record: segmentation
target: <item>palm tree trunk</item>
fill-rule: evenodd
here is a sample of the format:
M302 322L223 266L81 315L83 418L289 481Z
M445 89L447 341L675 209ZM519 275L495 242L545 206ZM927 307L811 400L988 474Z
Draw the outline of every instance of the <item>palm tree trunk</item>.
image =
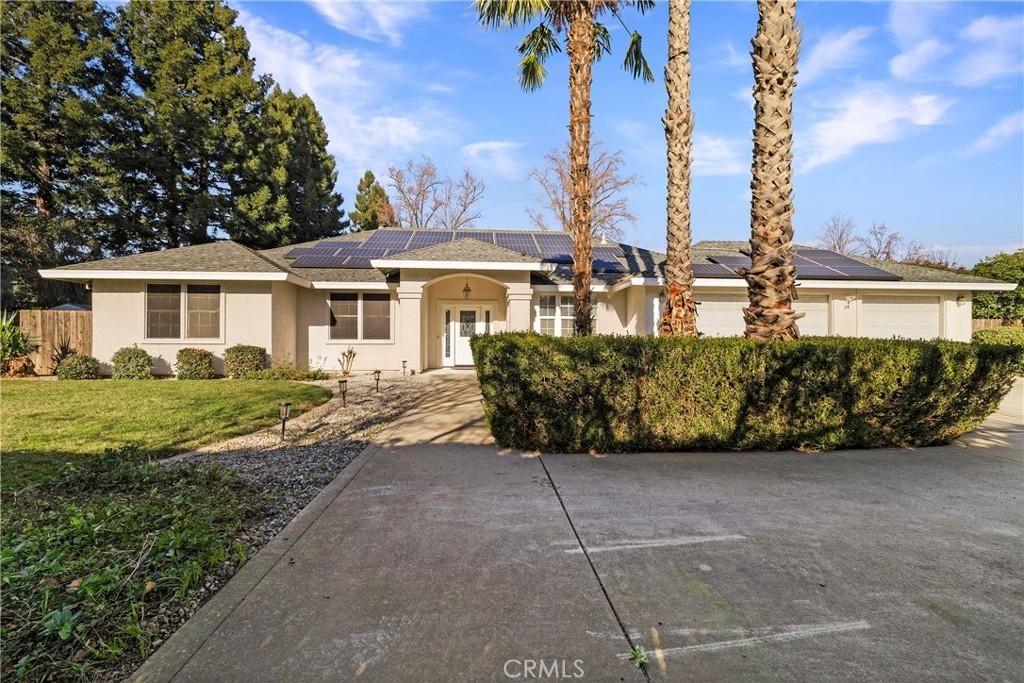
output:
M569 122L570 144L569 156L571 187L570 198L573 242L575 321L575 332L579 335L589 335L592 330L591 307L592 253L592 182L590 170L591 102L592 70L594 58L594 8L589 0L573 0L568 30L567 51L569 59Z
M665 306L663 310L660 329L662 335L697 336L696 307L692 291L694 276L691 252L690 165L692 141L693 117L690 101L691 66L690 59L690 0L669 0L668 60L665 67L665 81L668 98L667 109L663 120L667 145L667 245Z
M800 40L796 19L796 0L758 0L758 28L752 44L755 110L754 143L751 189L751 267L742 272L748 282L749 307L745 308L746 337L759 340L792 340L800 336L796 321L802 315L792 311L792 301L796 298L792 216L792 108Z

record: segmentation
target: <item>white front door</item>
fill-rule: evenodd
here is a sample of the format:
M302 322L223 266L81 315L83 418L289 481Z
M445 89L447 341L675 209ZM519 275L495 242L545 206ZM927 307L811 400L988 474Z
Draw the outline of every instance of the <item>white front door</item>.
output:
M470 344L470 337L481 332L479 307L457 307L453 322L454 328L453 365L473 365L473 359Z

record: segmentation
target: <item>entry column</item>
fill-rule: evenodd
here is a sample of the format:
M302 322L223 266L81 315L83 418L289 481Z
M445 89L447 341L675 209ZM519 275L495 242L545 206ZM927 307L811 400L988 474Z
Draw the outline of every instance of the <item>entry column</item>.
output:
M400 368L402 359L408 361L408 368L417 372L423 371L423 348L422 339L424 334L422 320L421 306L423 291L423 285L419 282L411 282L397 287L398 305L398 343L397 348L400 357L396 359Z
M508 331L530 331L531 324L532 291L528 283L517 283L508 285L507 296L507 323Z

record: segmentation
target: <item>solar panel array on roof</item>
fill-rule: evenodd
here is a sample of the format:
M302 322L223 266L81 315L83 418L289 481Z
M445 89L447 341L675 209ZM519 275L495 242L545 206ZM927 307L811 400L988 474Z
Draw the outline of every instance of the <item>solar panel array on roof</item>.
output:
M893 281L901 280L898 276L878 268L866 265L851 258L827 250L815 249L795 249L794 262L798 279L845 280L855 279L862 280ZM708 257L714 262L733 269L750 267L750 257L731 254L729 255L715 255Z

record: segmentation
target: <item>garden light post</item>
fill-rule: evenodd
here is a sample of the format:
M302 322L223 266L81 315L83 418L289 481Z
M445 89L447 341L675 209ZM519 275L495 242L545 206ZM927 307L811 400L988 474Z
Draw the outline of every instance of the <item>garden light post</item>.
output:
M376 384L376 391L379 393L381 371L379 370L374 370L373 373L375 378Z
M343 407L347 406L346 394L347 394L347 379L342 379L338 380L339 392L342 398L343 403Z
M285 434L286 423L290 416L291 402L281 402L279 405L279 414L281 421L281 440L284 440Z

